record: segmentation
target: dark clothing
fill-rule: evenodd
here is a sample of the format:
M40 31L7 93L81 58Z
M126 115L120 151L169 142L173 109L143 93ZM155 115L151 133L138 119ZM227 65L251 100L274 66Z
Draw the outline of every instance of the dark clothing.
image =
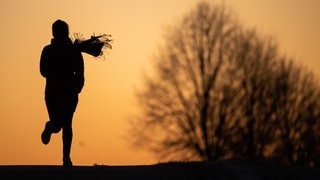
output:
M63 99L59 97L57 98L53 96L46 96L45 99L47 109L49 116L50 121L52 121L55 126L54 130L53 131L54 133L58 133L62 127L69 125L72 125L72 118L78 103L78 95L74 95L72 96L66 97Z
M84 83L84 64L82 55L80 51L78 51L69 38L58 39L54 38L51 43L43 48L40 60L40 72L42 76L46 78L45 95L45 101L50 120L54 127L53 132L58 133L62 127L63 147L63 153L64 157L69 157L72 139L72 119L78 103L78 95L82 90Z
M51 44L44 47L41 55L40 64L40 71L42 76L46 78L46 83L45 96L67 96L76 94L81 92L82 88L84 84L84 67L83 58L81 52L76 49L72 44L71 40L69 39L52 39Z

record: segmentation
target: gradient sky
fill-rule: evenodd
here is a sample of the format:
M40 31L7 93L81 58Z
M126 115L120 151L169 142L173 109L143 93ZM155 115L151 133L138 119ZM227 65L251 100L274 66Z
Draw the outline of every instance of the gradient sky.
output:
M73 121L74 136L71 156L75 165L91 165L95 164L116 165L152 164L160 161L148 153L133 149L125 138L128 126L127 119L136 109L134 102L133 87L139 85L142 71L148 67L166 26L174 23L196 6L199 0L93 0L89 1L81 0L72 1L60 0L49 1L33 0L0 0L0 18L1 22L0 35L0 80L1 84L0 93L0 165L14 165L61 164L62 156L61 133L54 135L49 145L43 145L39 137L48 118L44 100L44 93L45 79L39 74L39 59L42 48L50 42L51 36L51 25L57 19L65 20L69 24L70 34L81 33L86 37L95 34L109 33L114 37L113 49L108 51L104 59L96 59L84 54L85 62L85 83ZM309 68L319 75L320 65L320 0L270 0L266 1L256 0L213 0L214 4L222 2L236 14L245 27L256 27L261 34L270 35L277 40L281 51L291 57L295 58L298 63Z

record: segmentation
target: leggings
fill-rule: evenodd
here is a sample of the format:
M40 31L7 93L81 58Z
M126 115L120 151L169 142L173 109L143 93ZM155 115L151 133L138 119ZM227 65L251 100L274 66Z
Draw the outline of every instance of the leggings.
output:
M63 157L69 157L70 153L73 135L72 127L72 123L73 115L76 109L78 102L78 95L76 94L77 95L65 96L46 96L45 99L47 109L49 116L50 121L52 124L54 128L53 129L53 133L58 133L62 129L63 152Z

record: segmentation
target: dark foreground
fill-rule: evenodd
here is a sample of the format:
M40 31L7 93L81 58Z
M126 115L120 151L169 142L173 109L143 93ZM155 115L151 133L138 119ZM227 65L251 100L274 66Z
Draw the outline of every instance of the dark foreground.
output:
M207 180L226 179L230 180L245 179L255 179L259 180L276 179L282 180L285 179L320 179L320 169L285 165L268 161L242 160L227 160L229 161L207 162L175 163L167 163L154 165L138 166L77 166L69 168L65 168L60 166L31 166L27 165L17 166L0 166L0 179L46 179L86 179L133 180L164 180L173 179L196 180Z

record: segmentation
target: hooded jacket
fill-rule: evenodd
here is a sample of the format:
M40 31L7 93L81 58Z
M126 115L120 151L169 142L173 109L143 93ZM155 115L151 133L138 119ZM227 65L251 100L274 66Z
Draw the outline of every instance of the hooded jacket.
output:
M40 63L40 72L42 76L46 78L46 82L45 95L48 96L63 96L61 97L76 95L81 92L84 85L84 65L83 58L81 53L72 43L71 38L62 38L64 39L53 38L50 44L44 47L41 54Z

